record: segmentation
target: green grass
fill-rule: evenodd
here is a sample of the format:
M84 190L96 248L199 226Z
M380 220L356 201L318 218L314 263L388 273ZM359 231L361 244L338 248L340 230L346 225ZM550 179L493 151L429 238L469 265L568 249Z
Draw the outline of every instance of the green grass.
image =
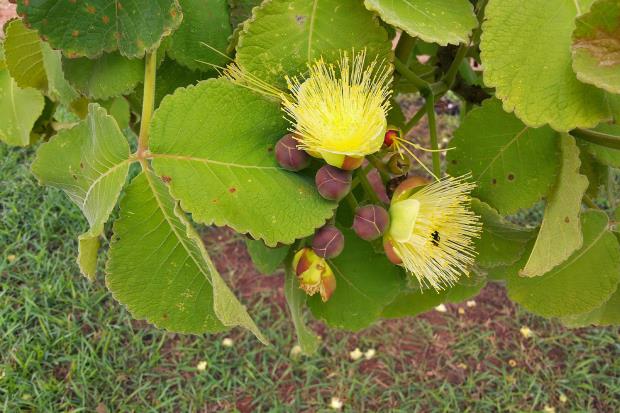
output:
M381 323L361 333L326 332L318 323L313 326L324 335L324 344L316 357L292 358L289 353L295 341L287 313L271 299L275 291L261 291L252 298L251 312L274 344L270 348L261 345L247 333L235 329L226 335L184 336L163 333L142 322L132 321L126 311L107 294L101 273L97 283L90 283L81 277L74 262L77 235L87 227L80 213L58 190L40 188L28 170L33 151L0 148L0 397L0 411L75 412L110 412L327 411L332 395L343 399L345 412L483 412L542 411L546 405L560 411L620 412L620 350L618 328L567 330L555 323L529 315L501 300L501 289L487 289L474 309L461 305L466 314L460 316L455 305L445 314L434 313L420 318ZM350 361L348 353L356 347L377 349L377 355L371 360ZM518 329L525 324L537 333L530 339L523 338ZM232 348L222 346L222 338L229 336L236 341ZM196 371L196 364L204 359L209 364L205 372Z

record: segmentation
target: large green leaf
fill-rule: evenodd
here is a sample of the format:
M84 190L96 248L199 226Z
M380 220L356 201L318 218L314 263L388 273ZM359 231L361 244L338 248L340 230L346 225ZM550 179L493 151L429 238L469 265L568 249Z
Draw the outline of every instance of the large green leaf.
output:
M246 240L246 246L249 254L256 268L263 274L269 275L275 272L280 266L290 250L290 246L282 246L274 248L268 247L265 245L263 241L257 240Z
M195 86L178 90L174 95L164 98L152 121L150 146L155 171L170 182L171 193L196 220L203 223L229 226L242 233L250 233L254 239L263 239L268 246L274 246L279 242L290 244L296 239L310 235L332 215L335 204L324 200L318 193L313 181L299 174L285 171L278 166L273 151L275 144L286 132L286 123L278 103L225 79L210 79Z
M174 31L182 20L181 10L177 0L133 0L129 1L113 0L89 0L89 2L60 0L18 0L17 12L34 28L49 41L53 48L63 50L64 54L73 57L81 56L96 57L105 51L110 52L118 49L122 55L129 57L142 57L146 51L151 51L158 47L162 37Z
M565 134L561 138L562 158L561 172L553 190L548 197L542 224L532 251L524 267L521 271L521 275L530 277L543 275L570 257L577 249L581 248L583 241L579 217L583 197L588 187L588 179L579 173L581 164L578 148L573 137Z
M129 144L117 125L113 117L107 114L105 110L96 104L90 104L87 118L74 127L60 132L49 141L39 147L36 158L31 168L41 183L62 189L74 203L78 205L88 220L90 227L88 232L80 236L78 262L83 274L93 279L98 243L95 239L100 236L125 183L130 163L129 159L130 153Z
M517 263L506 269L508 295L513 300L532 312L547 317L562 317L592 311L605 303L616 290L620 277L620 247L616 238L608 227L608 218L603 212L589 211L581 215L581 220L583 235L583 246L566 261L543 276L530 278L518 276L518 272L528 258L527 254Z
M589 12L577 18L575 31L573 33L572 51L573 55L573 67L579 80L596 86L613 93L620 93L620 0L600 0L595 2Z
M229 327L238 325L249 329L263 342L267 341L261 334L243 306L226 285L210 260L199 237L160 179L148 170L142 173L131 182L121 203L121 217L115 223L106 271L106 282L114 297L126 306L136 319L145 319L159 327L176 332L197 334L222 331Z
M128 142L118 127L113 117L109 116L103 108L96 104L90 104L87 118L74 127L60 132L48 142L39 147L36 158L32 166L32 170L42 184L53 186L64 190L71 200L79 206L89 222L92 234L101 234L103 227L116 203L119 194L125 182L130 163L129 159L130 153Z
M388 40L387 33L369 11L357 0L272 0L265 2L253 11L253 17L245 23L244 29L239 38L236 61L241 68L267 82L282 87L286 86L285 75L295 75L307 71L307 64L321 57L330 62L337 60L343 51L361 50L366 49L369 57L389 58L391 51L391 44Z
M25 146L29 144L30 140L30 134L35 122L42 112L45 104L44 98L40 92L32 88L21 89L11 77L7 69L0 68L0 140L10 145L19 146Z
M71 84L81 93L90 99L106 99L117 96L130 93L142 79L144 75L144 61L139 59L128 59L116 53L106 53L94 59L80 58L71 59L64 57L62 61L63 68Z
M486 8L481 44L482 60L485 69L484 80L487 85L496 88L496 95L502 100L507 111L512 111L529 126L537 127L548 123L556 130L567 131L576 127L591 127L610 115L604 91L578 81L572 68L571 39L579 6L578 2L567 0L490 0Z
M305 292L300 288L298 279L293 272L287 271L285 282L285 295L289 309L295 328L299 344L303 354L310 355L314 354L317 350L319 346L319 341L316 334L305 324L303 312L307 298Z
M483 102L482 107L472 110L455 133L451 145L456 148L448 152L447 158L449 174L456 176L471 172L478 187L473 192L474 196L487 203L503 214L513 213L519 209L529 207L546 195L555 181L560 162L559 135L548 127L534 129L525 125L513 115L503 111L500 102L494 98Z
M385 306L392 302L404 285L405 275L401 268L393 265L381 254L377 254L370 243L363 241L355 235L352 230L343 230L345 237L345 247L342 253L337 258L327 261L336 277L337 287L330 299L325 303L321 301L321 297L317 294L309 298L308 302L313 314L331 326L352 331L357 331L370 325L380 317Z
M14 20L6 26L6 61L9 72L21 88L32 87L44 91L52 99L68 105L79 96L66 80L61 65L61 52L52 49L47 43L41 41L36 31L26 28L22 20Z
M508 222L487 204L474 198L472 201L472 208L475 213L480 216L483 224L483 231L481 237L475 240L475 249L477 253L476 262L480 267L489 268L512 264L521 258L527 243L532 237L532 231L517 226Z
M47 77L43 63L43 53L41 47L41 42L36 31L26 28L21 20L15 20L8 23L4 29L6 37L4 43L6 64L9 70L18 86L22 88L30 87L45 90L47 89Z
M562 323L570 327L583 327L591 325L603 326L614 325L620 325L620 288L618 288L611 298L600 307L590 312L582 314L568 316L561 319Z
M468 0L365 0L364 3L367 8L378 13L384 21L405 31L413 37L418 37L424 41L437 43L441 45L464 43L468 42L472 30L478 23L471 4Z
M227 0L178 0L184 12L183 21L179 28L171 37L167 52L169 56L181 64L193 70L211 71L213 67L201 62L210 63L214 65L223 66L228 63L228 59L212 50L213 48L224 53L228 44L228 39L232 32L228 10ZM203 43L208 44L211 48L207 47Z

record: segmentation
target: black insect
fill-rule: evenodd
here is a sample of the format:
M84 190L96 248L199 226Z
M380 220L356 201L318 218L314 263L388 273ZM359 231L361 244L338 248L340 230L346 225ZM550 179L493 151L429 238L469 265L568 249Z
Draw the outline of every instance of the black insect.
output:
M441 239L440 236L439 232L436 229L431 235L432 239L431 243L435 246L438 246Z

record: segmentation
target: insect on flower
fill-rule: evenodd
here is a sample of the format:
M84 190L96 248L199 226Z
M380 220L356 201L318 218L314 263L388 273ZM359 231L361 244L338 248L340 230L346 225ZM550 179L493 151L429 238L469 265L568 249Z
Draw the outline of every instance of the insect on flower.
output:
M475 254L473 239L480 236L481 226L480 220L469 208L470 194L475 184L466 181L470 177L466 175L458 178L448 177L425 185L427 181L416 177L404 181L395 192L390 210L390 227L384 238L384 246L389 259L393 262L404 266L408 272L414 275L423 286L430 286L438 290L454 285L461 275L468 275L470 267L474 264Z

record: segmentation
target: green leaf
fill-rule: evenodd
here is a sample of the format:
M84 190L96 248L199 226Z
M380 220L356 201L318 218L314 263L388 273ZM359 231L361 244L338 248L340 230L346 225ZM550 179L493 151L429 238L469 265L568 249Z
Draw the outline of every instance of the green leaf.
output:
M424 41L437 43L441 45L467 43L472 30L477 26L478 22L473 10L472 4L467 0L365 0L364 4L369 10L377 12L385 22L403 30L413 37L418 37Z
M130 118L131 115L130 110L129 102L123 97L117 97L100 103L107 111L116 121L120 129L123 130L129 126Z
M563 324L569 327L585 327L591 325L601 326L620 325L620 288L618 288L611 298L600 307L592 311L587 313L563 317L561 320Z
M88 234L82 234L78 240L78 253L77 262L81 272L85 276L90 280L94 281L96 277L98 251L100 247L100 242L99 235L92 236Z
M324 200L318 193L313 181L302 175L285 171L278 166L273 151L275 144L286 132L286 124L279 103L222 78L201 82L197 86L179 90L172 96L165 98L154 116L151 127L150 149L155 171L170 182L171 195L180 201L184 210L191 212L194 219L201 223L230 226L240 233L250 233L253 238L264 240L268 246L274 246L279 242L287 244L311 234L333 215L334 203Z
M577 141L580 151L580 156L581 162L580 173L587 177L589 184L586 195L594 199L598 198L600 193L601 188L608 185L610 178L610 168L607 166L602 164L593 156L589 153L583 142Z
M10 73L20 88L32 87L39 89L47 93L50 98L63 104L68 105L77 98L77 94L65 79L61 64L61 53L51 49L47 43L41 41L36 31L26 28L22 20L14 20L6 26L6 63Z
M572 44L573 68L579 80L594 85L611 93L620 93L620 2L616 0L600 0L595 2L589 12L577 18Z
M290 246L284 246L272 248L266 246L263 241L257 240L246 240L246 246L249 254L256 268L262 273L268 275L273 274L280 266L290 250Z
M139 59L128 59L116 53L106 53L94 59L84 58L69 59L65 57L61 60L63 68L70 82L80 93L89 98L105 100L110 98L130 93L142 79L144 75L144 61Z
M568 259L571 255L583 245L583 240L579 218L581 209L581 203L589 184L588 179L579 173L581 164L579 156L579 150L572 136L565 134L561 137L562 160L561 172L553 190L548 197L542 224L532 251L520 275L528 277L541 276Z
M579 82L572 68L571 40L579 5L573 1L559 0L490 0L485 11L485 22L480 46L482 61L485 68L484 79L486 85L496 88L496 96L503 100L505 111L514 112L527 126L538 127L547 123L559 131L567 131L577 127L593 127L600 121L610 116L605 94L602 90Z
M608 218L603 212L589 211L580 215L583 234L583 246L566 261L546 274L539 277L528 278L519 276L518 272L528 258L527 254L517 263L506 269L508 295L513 300L532 312L545 317L561 317L588 312L600 307L616 290L620 277L620 247L618 241L608 227Z
M176 32L171 36L167 54L173 59L192 70L212 71L213 67L201 62L205 62L224 67L228 63L228 59L207 47L203 43L224 53L228 44L228 39L232 32L228 11L227 0L178 0L184 13L183 21Z
M103 227L116 203L128 173L130 152L128 143L115 121L105 110L96 104L90 104L87 118L74 127L60 132L49 141L39 147L36 158L32 166L32 170L42 184L53 186L63 190L75 204L79 206L90 224L90 235L100 235L103 231Z
M337 258L327 261L336 277L337 287L330 299L325 303L321 301L321 297L317 294L309 298L308 303L315 317L323 320L331 326L352 331L358 331L370 325L380 317L385 306L392 302L404 285L405 275L401 268L392 264L381 254L377 254L370 243L364 241L357 237L352 230L347 229L342 231L345 236L345 247L342 253Z
M98 56L103 52L110 52L118 49L122 55L129 57L140 57L158 47L162 38L177 28L182 19L180 6L176 0L137 0L131 1L109 0L90 0L86 3L81 1L53 0L18 0L17 12L35 29L50 42L53 48L62 49L65 55L73 57L81 56L92 57Z
M47 77L43 61L43 54L39 37L36 31L26 28L21 20L13 20L6 25L4 29L6 37L4 43L6 64L11 74L17 85L21 88L25 88L30 87L42 90L47 90Z
M469 278L464 278L456 285L447 289L438 292L432 289L423 290L415 289L401 292L389 305L385 307L382 313L382 317L387 319L400 318L410 316L412 317L432 310L440 304L445 303L458 303L475 297L482 289L486 284L486 280L476 275Z
M299 344L304 355L312 355L316 353L320 344L316 333L309 328L305 323L303 313L303 309L307 299L307 295L300 287L296 275L290 271L287 271L285 282L285 295L289 309L295 328Z
M121 217L115 223L106 271L106 283L116 299L125 305L136 319L142 319L173 332L197 334L222 331L231 326L240 325L250 330L263 342L267 342L242 306L228 288L210 260L199 237L160 179L149 171L141 174L131 182L121 203Z
M391 44L388 39L387 33L369 11L357 0L273 0L265 2L259 7L254 9L252 18L246 22L238 44L236 61L240 68L271 84L281 87L286 87L285 75L296 75L306 72L307 64L321 57L330 62L338 61L341 51L366 50L370 58L389 59L391 55Z
M450 145L456 148L447 153L448 172L452 175L457 176L471 172L477 185L473 195L497 209L501 214L509 214L531 206L547 194L554 182L560 163L559 135L548 127L534 129L525 125L513 115L503 111L500 102L496 99L490 99L483 102L482 106L469 112L462 124L456 131Z
M10 145L19 146L27 146L30 142L30 133L35 122L42 112L45 104L43 96L37 90L30 88L23 89L19 88L6 69L0 69L0 140Z
M504 265L512 264L521 258L527 243L532 237L532 231L517 226L508 222L487 204L476 199L472 199L472 208L476 215L480 216L483 224L483 231L481 237L475 241L475 249L477 253L476 263L480 266L486 268L492 268Z

